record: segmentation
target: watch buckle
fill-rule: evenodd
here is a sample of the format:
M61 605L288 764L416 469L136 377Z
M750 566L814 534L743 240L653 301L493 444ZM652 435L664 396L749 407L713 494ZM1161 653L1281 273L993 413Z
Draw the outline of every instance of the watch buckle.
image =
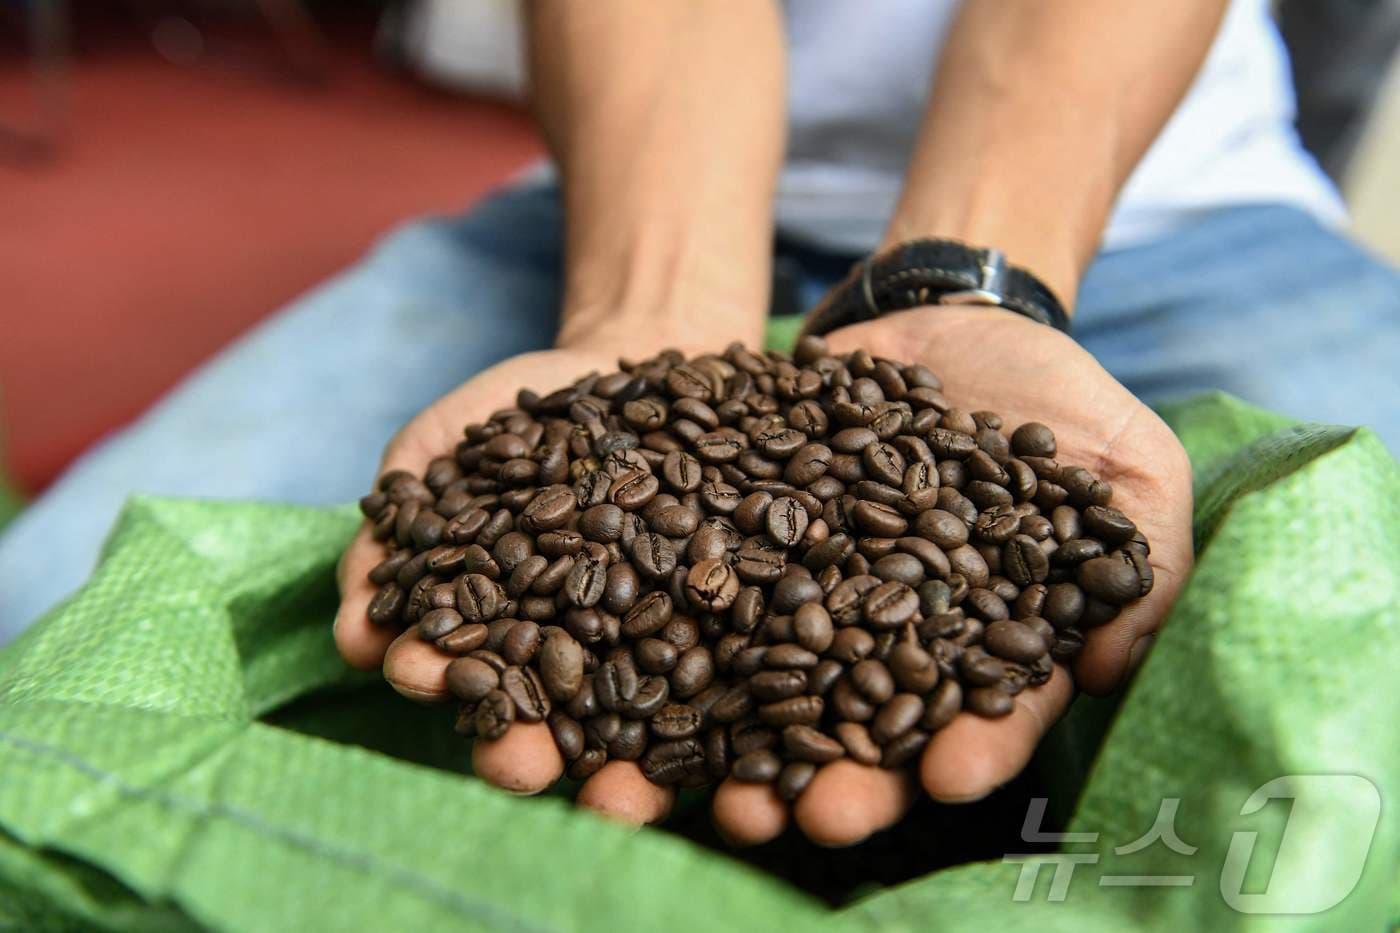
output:
M942 293L936 302L941 305L972 304L1003 306L1005 300L1008 265L1004 254L998 250L989 248L978 250L979 279L976 287Z

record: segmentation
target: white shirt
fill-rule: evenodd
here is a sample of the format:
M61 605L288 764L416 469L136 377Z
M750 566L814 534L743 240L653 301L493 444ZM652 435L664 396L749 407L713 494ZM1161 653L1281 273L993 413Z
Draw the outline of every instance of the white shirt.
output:
M956 0L789 0L785 5L789 50L789 140L787 161L780 178L777 212L779 228L813 242L856 253L874 248L892 211L923 112L936 62L958 4ZM1203 209L1253 202L1288 203L1302 208L1332 224L1346 217L1338 194L1298 141L1293 126L1294 102L1286 55L1264 0L1233 0L1211 49L1188 94L1125 185L1104 236L1104 248L1118 248L1169 234Z

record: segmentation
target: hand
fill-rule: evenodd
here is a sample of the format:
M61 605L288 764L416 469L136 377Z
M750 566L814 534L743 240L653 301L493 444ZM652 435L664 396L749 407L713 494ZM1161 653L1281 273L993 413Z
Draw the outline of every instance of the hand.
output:
M1133 517L1152 542L1157 583L1151 596L1090 638L1076 671L1088 688L1111 690L1126 672L1132 642L1158 625L1190 564L1190 480L1184 455L1168 429L1070 340L1044 327L1001 312L939 309L933 312L909 312L833 334L833 349L865 347L877 355L926 363L945 379L952 399L999 411L1010 424L1042 419L1056 428L1062 462L1083 464L1115 484L1114 503ZM1068 673L1059 669L1045 686L1020 694L1015 712L997 721L964 714L934 736L920 770L925 788L941 800L968 800L980 797L1021 770L1044 731L1065 708L1073 691ZM462 426L510 403L520 385L549 387L590 370L614 367L616 355L587 347L527 354L490 369L429 408L397 436L386 453L384 468L422 471L428 460L455 444ZM336 622L336 642L349 662L365 669L383 663L386 677L403 695L429 702L448 699L443 673L451 658L410 630L399 636L371 626L364 611L374 591L365 576L382 553L365 528L357 536L339 568L343 598ZM839 761L824 767L795 807L796 823L813 840L826 845L849 845L896 821L914 798L910 775ZM536 793L559 779L564 767L546 726L517 724L499 741L478 741L472 754L477 775L516 793ZM670 811L674 791L648 783L634 762L611 762L582 786L578 803L634 824L656 821ZM755 844L778 835L789 822L789 810L766 785L749 785L729 780L716 791L713 806L717 828L735 844ZM990 349L990 345L1016 347L1015 353Z
M1023 770L1043 735L1067 708L1076 684L1091 693L1106 693L1123 686L1145 653L1179 591L1192 564L1192 488L1189 459L1170 429L1069 337L1013 313L987 308L939 308L899 313L832 333L828 339L834 353L864 348L874 355L929 366L944 382L946 395L962 408L993 410L1003 417L1009 430L1027 421L1041 421L1055 430L1058 462L1082 466L1113 485L1112 504L1131 517L1150 542L1155 583L1150 595L1128 606L1112 623L1089 632L1072 673L1058 664L1048 683L1019 693L1013 713L996 720L963 713L932 736L917 772L924 790L938 800L953 803L979 799ZM828 845L848 845L896 822L914 798L909 776L840 760L822 768L797 803L793 814L800 828L813 840ZM767 788L729 781L716 793L715 815L731 839L760 843L780 831L788 818L784 806Z

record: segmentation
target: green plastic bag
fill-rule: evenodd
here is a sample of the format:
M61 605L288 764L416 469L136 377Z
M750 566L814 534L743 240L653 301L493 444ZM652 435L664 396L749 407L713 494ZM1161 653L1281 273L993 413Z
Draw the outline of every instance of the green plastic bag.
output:
M465 745L449 732L450 711L416 707L339 663L330 640L334 563L358 520L352 511L138 498L128 505L89 584L0 655L0 928L165 930L494 929L526 930L873 929L887 930L1380 929L1397 920L1400 843L1400 469L1368 431L1291 424L1221 396L1208 396L1165 412L1192 455L1197 474L1198 568L1098 750L1103 705L1080 703L1044 745L1041 763L1079 796L1068 830L1094 838L1062 843L1060 853L963 865L870 893L838 910L729 856L660 829L629 833L550 797L519 800L465 775ZM1359 775L1297 796L1245 811L1251 794L1283 775ZM1347 895L1323 913L1250 913L1300 892ZM1172 799L1179 853L1160 841L1129 852ZM1124 877L1193 879L1167 886L1104 881ZM1074 870L1058 900L1050 876L1065 863ZM1373 818L1360 780L1384 803ZM1364 871L1348 877L1363 843Z

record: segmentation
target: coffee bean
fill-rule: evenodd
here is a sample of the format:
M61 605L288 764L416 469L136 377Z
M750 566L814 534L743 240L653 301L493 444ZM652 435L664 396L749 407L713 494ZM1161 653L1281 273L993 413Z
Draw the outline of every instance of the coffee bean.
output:
M516 712L513 701L506 693L498 689L493 689L481 700L476 712L476 733L486 740L495 740L503 736L515 718Z
M783 670L794 669L808 670L815 667L819 660L818 655L796 643L785 643L769 647L762 653L762 663L766 668Z
M1085 592L1113 606L1118 606L1138 598L1141 592L1141 583L1137 570L1130 560L1125 561L1120 556L1104 556L1089 560L1080 565L1077 574L1077 581Z
M692 566L687 576L686 593L692 603L712 612L722 611L732 606L739 593L740 587L739 578L729 565L719 560L706 560Z
M769 703L801 695L807 688L808 679L806 673L798 668L788 670L766 670L753 674L748 680L748 687L755 699L763 703Z
M735 780L745 783L769 783L776 779L782 767L781 759L773 752L766 750L757 750L738 758L733 764L731 773Z
M824 707L824 702L821 697L809 696L800 696L758 706L757 714L762 722L775 726L787 726L795 724L815 724L820 720Z
M606 568L603 561L589 555L584 555L577 559L565 582L563 591L569 603L580 608L587 608L596 605L602 596L606 582Z
M576 720L559 710L554 710L546 718L556 745L565 761L573 761L583 754L585 741L583 728Z
M894 695L880 706L871 724L871 736L879 745L885 745L902 735L916 725L924 713L924 703L920 697L911 693L902 693Z
M500 690L510 698L515 708L515 719L525 722L541 722L550 711L551 705L538 676L533 670L512 665L500 675Z
M832 761L844 756L845 752L844 746L835 739L808 725L797 724L785 727L782 732L782 740L783 746L788 755L800 762L808 762L820 764Z
M496 670L489 665L477 659L468 657L458 657L448 664L445 675L446 684L452 694L462 700L473 703L479 702L499 686L500 678Z
M918 610L918 595L907 585L897 581L890 581L878 585L865 596L863 607L863 615L867 623L877 630L886 631L899 627L914 617Z
M654 533L648 533L637 537L632 546L632 557L635 568L644 576L653 580L666 577L677 567L677 558L674 547L668 538Z
M583 648L574 638L562 631L558 631L545 639L539 655L539 668L542 681L547 695L557 702L567 702L577 694L583 682L584 670Z
M1015 702L1012 696L993 686L974 688L966 693L965 702L966 709L980 716L988 718L998 718L1009 714L1014 708Z
M794 614L793 627L798 644L809 651L819 654L826 651L832 644L834 637L834 629L830 615L821 603L815 601L802 604Z
M1056 455L1056 441L1053 432L1046 426L1037 422L1029 422L1018 427L1011 437L1012 448L1018 457L1030 456L1052 458Z
M1036 631L1022 622L1011 620L1000 620L987 625L984 635L984 645L990 653L1010 661L1022 664L1030 664L1046 653L1048 646L1043 637Z
M792 497L784 496L773 501L766 514L766 526L769 538L776 544L783 547L794 547L802 538L808 528L809 518L806 510Z

